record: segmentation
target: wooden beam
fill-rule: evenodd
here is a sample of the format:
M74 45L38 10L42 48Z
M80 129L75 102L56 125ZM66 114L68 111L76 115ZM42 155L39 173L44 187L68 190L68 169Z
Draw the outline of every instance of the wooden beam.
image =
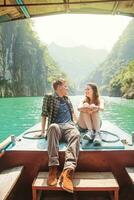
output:
M69 5L74 4L72 5L79 4L85 4L100 3L104 3L115 2L115 0L92 0L90 1L84 1L72 2L74 1L70 2L69 1L59 2L55 2L47 3L49 2L45 3L30 3L16 4L12 4L0 5L0 7L12 7L27 6L41 6L56 5L60 5L71 4ZM129 2L129 0L118 0L118 2Z
M115 1L112 11L113 16L115 13L116 13L118 5L119 5L119 1Z

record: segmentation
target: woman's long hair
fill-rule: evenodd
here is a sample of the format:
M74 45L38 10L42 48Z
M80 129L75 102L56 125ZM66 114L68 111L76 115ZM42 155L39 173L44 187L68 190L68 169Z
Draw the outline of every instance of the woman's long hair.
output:
M100 104L99 95L98 89L96 84L94 83L89 83L86 85L91 87L93 91L93 94L92 103L91 100L89 97L85 97L84 103L85 102L86 102L90 104L93 103L96 105L99 105Z

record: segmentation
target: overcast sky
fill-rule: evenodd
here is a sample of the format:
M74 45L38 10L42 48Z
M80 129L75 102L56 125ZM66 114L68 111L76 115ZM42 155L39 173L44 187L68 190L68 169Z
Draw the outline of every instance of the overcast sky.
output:
M63 14L59 15L54 15L36 18L34 19L35 25L35 29L38 33L40 39L44 42L48 44L52 43L53 42L61 46L75 46L84 45L91 48L100 49L104 49L111 50L112 47L128 24L131 19L130 17L120 16L101 15L81 14L83 15L77 14Z

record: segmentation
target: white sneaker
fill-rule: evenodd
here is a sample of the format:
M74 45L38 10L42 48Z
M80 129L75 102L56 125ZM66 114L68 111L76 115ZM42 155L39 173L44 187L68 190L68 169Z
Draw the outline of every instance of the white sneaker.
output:
M99 146L101 145L102 139L100 133L101 132L96 132L95 135L93 142L94 145Z
M83 137L83 139L90 141L93 141L95 135L93 131L94 130L88 130L88 131Z

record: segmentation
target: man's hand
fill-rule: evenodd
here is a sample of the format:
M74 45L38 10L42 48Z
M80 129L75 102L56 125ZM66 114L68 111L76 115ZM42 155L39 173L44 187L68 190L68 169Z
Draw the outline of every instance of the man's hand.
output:
M83 102L83 108L89 108L91 106L89 104L85 102L84 104Z
M44 137L45 139L46 135L46 132L42 132L37 135L36 136L40 138L40 137Z

